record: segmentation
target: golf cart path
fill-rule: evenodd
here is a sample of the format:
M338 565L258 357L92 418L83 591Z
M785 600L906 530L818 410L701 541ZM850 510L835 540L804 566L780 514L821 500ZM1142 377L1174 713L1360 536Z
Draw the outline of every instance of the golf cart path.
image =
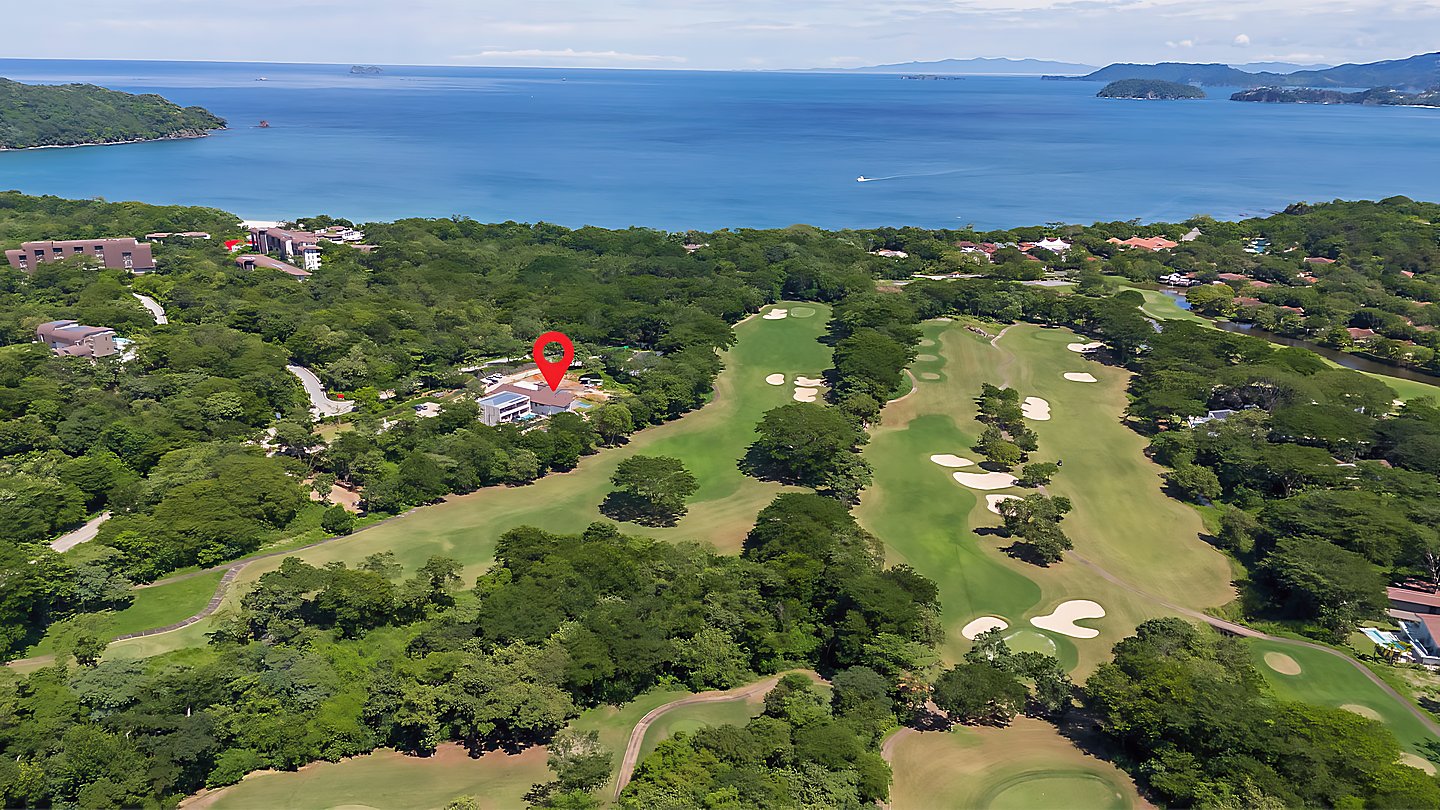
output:
M104 511L87 522L82 526L57 538L49 544L52 550L62 553L76 546L94 539L97 535L101 525L111 518L111 512Z
M780 679L790 674L803 674L816 683L824 683L823 679L815 672L808 670L794 670L768 677L762 680L728 690L699 693L664 704L649 711L638 721L631 731L618 773L614 795L617 799L632 777L639 758L644 739L650 727L661 717L678 708L692 705L743 700L765 693L773 689Z

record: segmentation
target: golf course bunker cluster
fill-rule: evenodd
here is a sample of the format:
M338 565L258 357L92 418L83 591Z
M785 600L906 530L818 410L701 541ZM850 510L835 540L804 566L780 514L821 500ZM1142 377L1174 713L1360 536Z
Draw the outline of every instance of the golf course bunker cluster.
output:
M813 378L798 375L795 380L795 387L793 393L794 401L811 403L816 402L821 388L824 384L823 379Z

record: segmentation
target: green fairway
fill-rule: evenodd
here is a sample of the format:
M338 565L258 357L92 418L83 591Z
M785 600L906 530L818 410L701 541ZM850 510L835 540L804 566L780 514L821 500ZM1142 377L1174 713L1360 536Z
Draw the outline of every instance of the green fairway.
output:
M894 779L891 789L891 807L895 810L933 810L983 808L1110 810L1146 806L1129 777L1113 765L1084 754L1046 722L1020 716L1008 729L956 727L947 732L904 732L889 745Z
M1160 291L1135 287L1123 280L1117 288L1122 291L1134 291L1140 293L1146 301L1140 306L1141 311L1148 316L1157 320L1183 320L1197 322L1210 323L1207 319L1179 306L1176 300Z
M364 810L437 810L458 796L475 796L484 810L496 810L526 806L523 797L534 784L551 779L544 747L533 747L515 756L496 751L474 760L458 745L446 744L430 757L413 757L386 750L336 763L316 762L296 772L257 772L234 786L187 800L182 806L188 810L258 810L262 808L285 808L289 810Z
M743 726L763 710L763 694L749 699L740 699L729 701L681 706L663 715L652 724L645 735L641 751L642 760L656 749L659 743L671 737L677 732L693 732L705 727L729 724Z
M417 510L398 519L341 540L294 554L317 566L334 561L358 562L371 553L392 551L410 571L434 555L446 555L461 561L467 581L488 569L499 534L523 524L561 532L578 532L591 522L604 519L597 508L610 489L609 478L620 461L634 454L669 455L682 459L701 484L688 513L674 528L650 528L623 523L626 532L677 540L692 539L711 543L723 551L736 552L758 512L783 488L742 475L736 464L754 437L754 427L765 411L793 400L793 379L798 375L817 377L830 366L830 348L817 341L826 328L830 308L813 303L814 317L768 320L755 316L736 326L738 342L724 357L726 368L716 380L713 402L673 422L643 431L627 444L584 459L575 471L548 476L525 487L492 487ZM202 641L209 619L175 634L115 643L109 654L119 657L155 654ZM279 566L279 556L248 565L227 593L225 605L233 605L260 575ZM773 372L785 374L787 385L769 385L764 379ZM177 613L158 624L177 621L189 614Z
M1437 742L1413 715L1347 661L1314 649L1257 639L1247 639L1246 643L1256 667L1263 675L1277 697L1337 708L1345 708L1384 722L1396 735L1404 747L1412 753L1426 755L1422 744ZM1299 675L1282 674L1272 664L1279 663L1284 668L1285 660L1274 658L1276 654L1287 657L1300 668Z
M955 323L925 323L921 352L936 359L916 361L912 368L919 382L913 394L889 406L864 453L875 469L875 484L864 493L856 516L885 542L890 558L912 565L939 585L945 640L940 652L948 660L956 660L970 644L959 632L969 621L988 614L1006 620L1014 647L1052 652L1083 675L1108 655L1110 647L1145 619L1165 613L1154 601L1112 584L1072 559L1044 569L1010 558L1001 550L1010 541L972 530L999 525L999 517L987 510L984 493L956 484L950 470L929 460L933 453L975 458L970 448L979 432L974 401L983 382L1013 385L1025 396L1041 396L1052 405L1053 419L1030 423L1041 438L1036 460L1065 460L1049 492L1070 496L1076 507L1063 526L1081 554L1133 585L1197 609L1223 604L1233 599L1228 565L1222 556L1197 538L1204 528L1196 513L1161 492L1160 470L1143 455L1145 440L1121 424L1128 373L1087 360L1066 348L1067 343L1085 341L1068 331L1018 323L993 343ZM1029 621L1071 598L1099 601L1108 615L1086 623L1100 631L1098 638L1081 640L1032 626ZM1063 379L1064 372L1091 372L1100 382L1078 383ZM994 493L1024 495L1026 490L1011 487Z
M210 600L223 575L223 571L214 571L166 584L133 590L134 600L130 606L112 615L106 625L111 638L173 623L198 613ZM18 657L26 658L54 653L57 640L52 631Z

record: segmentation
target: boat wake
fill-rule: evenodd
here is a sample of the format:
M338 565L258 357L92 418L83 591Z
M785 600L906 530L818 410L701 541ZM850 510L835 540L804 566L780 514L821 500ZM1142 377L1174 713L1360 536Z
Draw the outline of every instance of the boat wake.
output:
M864 183L907 179L983 172L991 167L972 167L970 168L959 168L928 172L905 173L876 177L869 177L862 175L856 178L856 182Z

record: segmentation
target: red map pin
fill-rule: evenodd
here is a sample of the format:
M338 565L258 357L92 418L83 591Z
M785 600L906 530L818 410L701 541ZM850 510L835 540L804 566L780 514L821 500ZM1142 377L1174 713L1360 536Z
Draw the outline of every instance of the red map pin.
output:
M572 341L565 334L555 331L551 331L538 336L533 348L533 357L545 380L553 391L557 391L562 380L574 357L574 347ZM560 360L547 360L544 349L551 343L559 343L564 353Z

